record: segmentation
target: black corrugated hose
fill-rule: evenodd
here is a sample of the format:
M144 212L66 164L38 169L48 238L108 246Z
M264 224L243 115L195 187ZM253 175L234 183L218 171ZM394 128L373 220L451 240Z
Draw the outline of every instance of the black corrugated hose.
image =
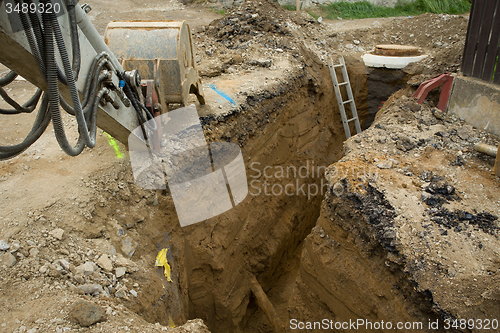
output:
M80 65L80 53L76 20L74 13L75 0L69 0L67 5L71 28L71 35L73 58L73 62L71 67L57 19L55 14L42 13L42 25L36 15L31 15L29 23L26 15L21 13L20 17L31 49L40 71L46 80L48 91L42 99L42 104L32 129L24 141L18 145L10 146L0 146L0 159L4 159L14 157L26 149L39 138L52 118L53 125L57 140L63 151L72 156L78 155L85 146L95 147L97 108L101 99L107 90L103 89L97 92L103 76L99 76L101 70L108 61L107 55L101 54L95 58L85 86L84 97L84 111L81 106L75 83L75 77L78 76ZM63 103L69 111L75 115L77 119L79 132L79 138L75 147L70 145L65 134L59 107L59 102ZM0 91L0 95L14 106L16 110L0 110L9 112L7 114L31 111L36 107L36 103L40 97L41 92L37 92L28 102L21 106ZM58 80L68 85L72 102L72 107L64 101L59 99ZM57 45L64 68L65 75L61 75L55 59L55 51L54 38ZM17 75L13 72L0 79L0 86L12 82ZM50 0L41 0L45 4L50 3ZM30 26L30 22L33 28L34 38Z
M87 146L91 148L95 146L97 110L100 100L109 91L104 88L99 90L100 84L106 75L99 75L105 66L110 66L107 54L101 53L94 59L88 74L83 94L83 103L80 103L79 95L75 83L80 67L80 50L78 36L78 30L74 10L75 0L66 0L71 30L71 37L73 57L72 65L70 65L69 58L55 13L42 13L42 23L36 14L19 14L32 53L42 75L46 81L48 90L43 96L41 106L32 129L24 141L18 145L10 146L0 146L0 159L12 158L22 152L38 139L46 128L52 118L56 138L63 151L69 155L76 156ZM0 94L7 102L11 102L15 110L4 110L0 109L0 113L13 114L23 112L32 112L35 108L42 91L37 92L30 100L21 106L13 101L1 88L2 85L12 82L17 75L13 72L0 79ZM66 111L77 118L79 137L74 148L68 141L64 129L59 107L60 102ZM152 130L156 129L156 123L151 124L146 121L154 118L150 112L138 99L131 90L130 86L126 83L124 89L135 109L141 124L145 123ZM58 81L68 86L71 97L71 106L60 95L58 87ZM57 46L61 61L63 65L64 75L60 70L55 59L55 43ZM46 4L51 3L51 0L40 0L40 3ZM143 114L143 110L146 111L146 119ZM122 80L122 73L117 73ZM18 3L22 0L14 0ZM30 4L33 0L27 0Z

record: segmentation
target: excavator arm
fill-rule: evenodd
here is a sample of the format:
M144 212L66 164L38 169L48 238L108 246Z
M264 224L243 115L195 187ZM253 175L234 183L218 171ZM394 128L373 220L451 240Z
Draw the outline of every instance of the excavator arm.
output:
M77 155L86 147L94 147L97 126L125 144L131 132L140 125L148 137L154 137L161 125L147 121L168 110L170 103L185 105L190 93L194 93L201 104L204 104L201 82L196 72L193 46L188 25L184 22L111 22L107 29L105 42L86 15L92 9L86 4L80 6L75 0L0 0L0 62L13 71L0 79L0 87L12 81L17 73L41 89L35 96L22 106L11 100L2 88L0 94L14 108L9 110L0 109L0 113L12 115L39 110L32 130L21 144L13 146L0 146L0 159L11 158L28 148L43 132L52 120L56 137L62 149L70 155ZM61 117L61 111L74 115L78 121L79 139L74 146L67 141ZM162 139L157 137L156 144Z

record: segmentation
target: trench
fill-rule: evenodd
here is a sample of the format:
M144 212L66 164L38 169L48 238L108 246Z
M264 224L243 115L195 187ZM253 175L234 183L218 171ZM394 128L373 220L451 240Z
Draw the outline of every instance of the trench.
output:
M249 96L247 105L237 112L224 118L201 118L208 141L229 141L240 145L245 163L249 192L245 200L231 210L203 222L181 228L168 189L158 193L142 190L134 186L130 174L119 176L128 182L130 193L147 199L142 208L147 217L137 228L136 234L130 233L137 243L136 256L154 261L154 256L161 248L168 248L167 257L171 265L173 282L167 281L160 266L153 272L137 272L138 278L148 291L138 301L126 305L149 322L159 322L164 325L181 324L188 319L201 318L212 332L276 332L275 326L253 287L256 283L274 307L276 317L284 325L289 320L288 305L298 275L303 242L317 223L323 197L328 190L324 177L325 168L340 159L345 137L328 68L311 56L307 67L286 85L259 96ZM348 62L350 79L362 123L369 118L370 74L361 62ZM97 215L107 216L109 210L124 205L118 201L116 205L100 211ZM119 244L120 239L114 236L110 240Z

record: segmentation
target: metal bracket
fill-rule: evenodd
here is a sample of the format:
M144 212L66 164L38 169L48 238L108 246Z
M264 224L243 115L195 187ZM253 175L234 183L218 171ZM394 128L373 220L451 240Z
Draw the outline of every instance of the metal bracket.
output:
M417 103L422 104L429 92L443 84L440 96L438 107L442 111L446 112L448 102L453 81L453 76L446 73L433 78L433 79L423 82L417 90L412 96L417 98Z

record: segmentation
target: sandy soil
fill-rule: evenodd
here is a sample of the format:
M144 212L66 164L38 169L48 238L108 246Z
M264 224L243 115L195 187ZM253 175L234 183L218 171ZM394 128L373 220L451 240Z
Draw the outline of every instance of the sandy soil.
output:
M180 230L169 194L142 190L134 186L127 158L119 159L100 131L97 147L73 158L66 156L59 148L52 131L48 130L30 149L12 160L0 162L0 238L10 247L0 253L0 332L92 331L113 332L171 330L168 325L180 325L190 318L203 317L211 328L236 327L247 332L272 332L264 315L235 271L243 267L256 274L283 319L289 315L287 307L298 272L302 241L319 216L320 197L313 203L264 200L247 203L244 224L233 227L226 220L207 223L200 229ZM361 54L381 43L413 44L431 56L424 63L407 68L408 75L430 75L458 71L467 25L467 17L428 14L417 17L319 23L305 13L286 12L270 4L249 2L222 17L206 6L157 1L89 2L93 9L89 16L102 35L109 20L152 19L186 19L193 30L199 70L204 83L208 105L197 105L208 138L238 142L253 157L300 160L326 151L323 161L330 163L339 158L343 133L338 117L331 119L322 112L333 97L326 67L327 56L349 55L358 61ZM20 141L29 130L34 115L19 117L1 117L0 144L12 144ZM74 306L81 299L100 305L108 319L84 329L72 318ZM438 170L448 164L448 159L436 163L431 149L412 157L415 172ZM156 252L168 246L174 282L168 282L154 263ZM497 188L488 171L472 173L456 169L466 177L480 177L486 192L471 194L479 200L493 196L488 189ZM25 81L16 81L8 89L13 98L21 101L33 94L34 88ZM291 214L294 209L302 212L309 225L300 228L302 236L295 240L287 228L301 213ZM206 328L197 320L172 332L206 332ZM258 228L269 219L282 219L287 222L272 229ZM282 113L273 101L299 110L296 114L288 110ZM287 141L290 134L300 133L297 148ZM67 117L65 122L71 134L76 132L75 121ZM209 84L229 95L235 103L222 98ZM290 240L294 247L284 251L283 239ZM244 215L235 213L224 218L238 220ZM297 149L296 156L287 156L287 149ZM263 213L252 208L266 206ZM498 206L489 209L498 216ZM403 241L411 243L414 238L409 236ZM471 180L462 178L463 187ZM284 125L274 130L272 124ZM246 253L234 255L237 249Z

